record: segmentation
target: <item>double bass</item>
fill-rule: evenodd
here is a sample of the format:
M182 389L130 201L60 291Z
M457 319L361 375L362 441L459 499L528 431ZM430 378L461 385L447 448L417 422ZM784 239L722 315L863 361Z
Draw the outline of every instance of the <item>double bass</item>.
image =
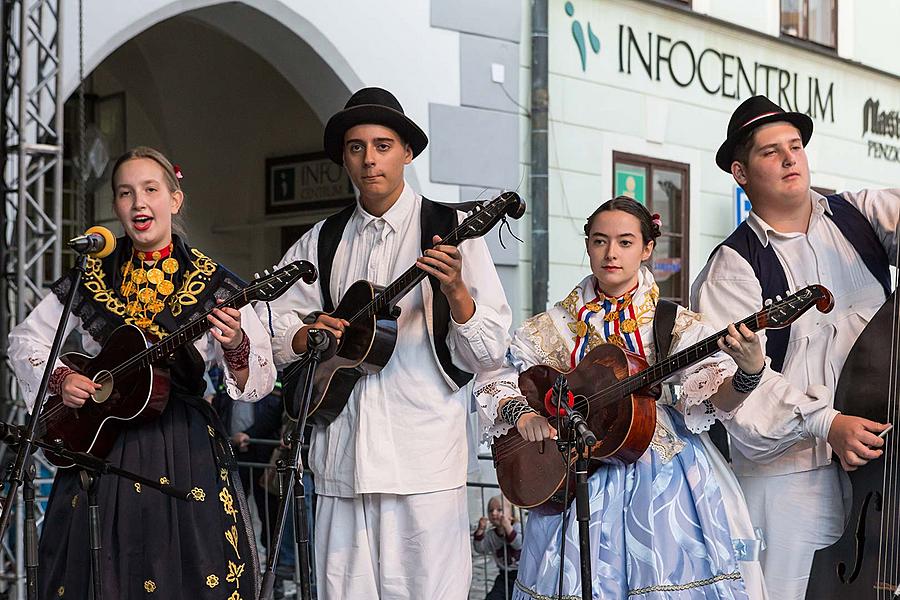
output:
M852 508L842 536L832 545L817 551L814 556L806 596L806 600L867 600L900 598L900 468L900 451L896 442L900 401L898 395L898 344L900 337L900 305L896 289L864 329L851 350L840 375L834 399L834 407L841 412L878 422L895 424L894 430L886 434L882 456L849 473L853 497Z

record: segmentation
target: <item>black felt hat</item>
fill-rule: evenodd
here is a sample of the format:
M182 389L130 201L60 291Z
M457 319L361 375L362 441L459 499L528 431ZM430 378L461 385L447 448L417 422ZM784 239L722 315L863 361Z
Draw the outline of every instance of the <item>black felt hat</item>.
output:
M727 138L720 147L716 155L716 164L724 171L730 173L734 155L735 147L744 134L756 128L769 123L783 121L794 125L800 132L803 145L806 146L812 134L813 128L813 121L807 114L786 111L763 95L758 95L749 98L739 105L732 115L727 128Z
M323 140L325 153L336 164L343 165L343 155L344 138L346 131L357 125L364 124L373 124L382 125L396 131L411 147L414 158L428 145L428 138L421 128L405 115L401 105L394 95L382 88L370 87L361 89L352 95L342 110L331 117L325 127Z

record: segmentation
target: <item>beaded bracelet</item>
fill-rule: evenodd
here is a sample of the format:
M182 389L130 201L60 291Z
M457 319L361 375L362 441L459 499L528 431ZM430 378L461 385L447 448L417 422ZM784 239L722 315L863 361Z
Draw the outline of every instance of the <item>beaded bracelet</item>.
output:
M512 425L516 425L519 418L524 414L537 412L523 400L517 398L513 398L506 401L500 409L500 415L503 419L503 420Z
M731 382L733 387L738 393L745 394L751 393L759 384L762 378L764 368L755 374L748 374L740 368L738 368L732 378Z
M66 366L60 366L53 371L48 382L48 391L50 395L56 396L61 394L63 382L67 376L77 372Z
M234 349L223 349L224 359L228 367L231 372L238 371L248 368L249 364L249 357L250 345L249 338L246 333L241 330L243 335L242 342Z

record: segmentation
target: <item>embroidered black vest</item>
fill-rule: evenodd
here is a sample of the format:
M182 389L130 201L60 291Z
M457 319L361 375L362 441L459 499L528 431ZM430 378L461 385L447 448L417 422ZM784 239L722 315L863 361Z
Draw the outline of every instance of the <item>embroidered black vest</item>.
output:
M173 236L173 257L178 260L179 268L172 278L175 290L166 302L164 310L157 314L152 323L145 331L152 337L161 338L190 321L199 318L216 305L217 299L225 300L246 285L241 279L197 250L189 247L178 236ZM81 320L83 329L96 341L103 345L115 329L126 324L134 324L135 319L126 313L126 303L120 291L123 280L122 267L132 256L132 244L128 237L117 238L115 252L103 259L89 258L82 281L75 293L72 313ZM170 361L173 381L193 390L201 385L204 366L193 344L185 344ZM63 304L72 284L74 270L62 277L51 285L51 290Z

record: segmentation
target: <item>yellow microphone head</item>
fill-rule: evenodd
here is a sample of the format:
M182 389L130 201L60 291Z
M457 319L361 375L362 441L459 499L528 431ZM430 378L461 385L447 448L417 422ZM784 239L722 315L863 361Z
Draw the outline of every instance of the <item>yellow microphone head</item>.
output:
M104 258L109 255L114 251L116 244L116 239L113 233L109 229L102 226L93 226L86 231L84 235L99 234L104 238L105 242L103 249L98 252L91 254L97 258Z

